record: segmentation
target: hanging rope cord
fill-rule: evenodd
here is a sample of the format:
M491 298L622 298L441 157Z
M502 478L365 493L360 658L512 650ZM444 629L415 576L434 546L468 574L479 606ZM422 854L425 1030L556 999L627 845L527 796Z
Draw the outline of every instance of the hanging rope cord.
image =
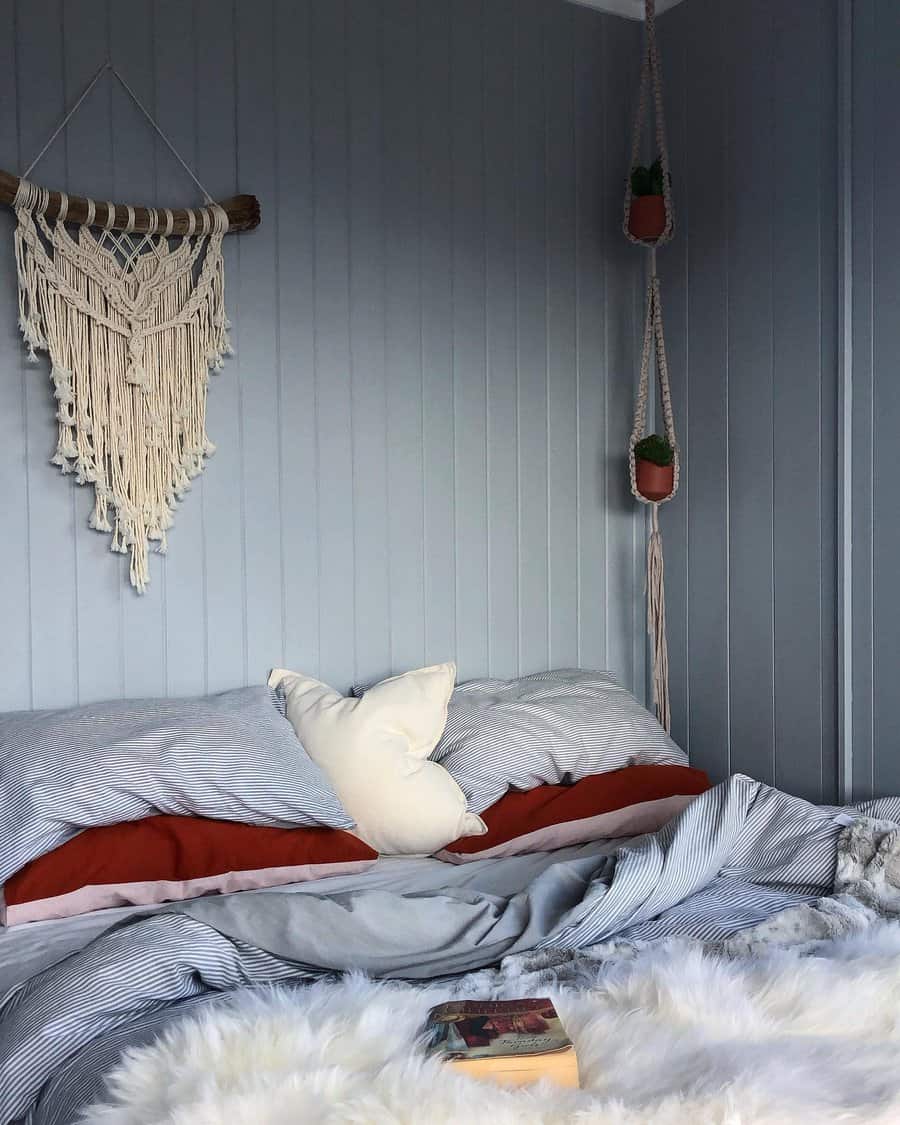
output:
M65 115L42 148L20 177L26 179L53 144L107 70L114 76L145 118L201 192L207 205L213 203L213 198L172 144L159 125L111 61L107 60L97 71L75 103Z
M659 278L656 269L656 248L670 241L674 233L674 211L662 96L660 64L657 44L654 0L645 0L646 20L646 48L642 62L639 101L632 138L631 165L626 183L623 230L632 243L646 247L647 243L634 237L629 228L632 198L631 173L638 165L650 90L653 94L656 144L662 172L666 222L663 232L651 246L650 265L639 381L628 453L630 486L633 495L639 502L651 505L651 528L647 550L647 629L651 644L653 697L658 720L668 733L671 728L671 711L668 680L668 657L665 613L664 560L659 519L659 504L670 501L678 490L680 479L680 456L675 429L664 337ZM654 359L665 435L673 451L673 484L670 494L659 501L650 501L637 490L635 447L645 434L649 402L651 364Z
M671 190L670 167L662 95L661 71L656 36L655 0L645 0L645 28L646 48L643 56L640 82L639 101L633 129L630 167L625 189L623 232L632 243L645 247L647 243L634 237L628 228L633 195L631 183L631 173L639 164L644 121L647 115L648 99L652 89L654 108L656 150L660 161L663 178L663 192L666 216L666 226L653 246L660 246L670 241L674 234L674 205Z
M664 338L659 279L656 270L656 248L670 240L674 233L674 208L671 193L671 181L662 96L661 73L656 36L655 0L646 0L646 48L642 61L639 103L633 129L630 172L638 165L649 92L653 94L657 151L662 169L666 220L666 226L656 243L652 244L639 384L629 445L629 466L631 490L637 500L649 503L637 490L634 448L644 435L648 411L651 356L655 360L665 434L674 452L674 478L672 492L662 503L672 498L679 488L680 460L675 430ZM634 238L628 229L632 195L630 173L626 185L623 230L631 242L646 248L647 243ZM656 519L656 502L652 502Z
M659 505L672 499L678 490L680 478L680 455L676 439L663 332L659 282L654 268L648 285L646 317L642 353L640 378L632 431L629 443L629 468L631 491L635 498L651 507L651 529L647 551L647 628L652 644L653 695L658 720L668 733L671 728L671 713L668 680L668 660L665 613L664 561L659 520ZM660 501L650 501L637 490L635 447L645 431L649 394L649 378L652 352L655 356L665 433L673 451L673 483L671 493Z

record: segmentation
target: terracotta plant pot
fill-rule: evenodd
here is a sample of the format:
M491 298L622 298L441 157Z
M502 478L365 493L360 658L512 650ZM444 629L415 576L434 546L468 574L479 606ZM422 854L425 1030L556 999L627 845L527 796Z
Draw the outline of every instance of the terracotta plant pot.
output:
M644 241L656 241L663 233L666 226L666 212L664 196L660 195L632 196L629 220L629 231L634 238Z
M660 466L647 460L636 458L635 464L637 490L644 498L650 501L659 501L669 496L674 488L674 465Z

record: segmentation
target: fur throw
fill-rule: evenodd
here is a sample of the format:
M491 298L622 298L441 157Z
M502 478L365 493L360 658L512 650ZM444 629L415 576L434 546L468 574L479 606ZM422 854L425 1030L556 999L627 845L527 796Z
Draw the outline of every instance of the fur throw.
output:
M731 958L682 941L669 941L640 950L623 948L611 960L581 959L577 988L545 988L548 967L509 966L491 982L494 995L534 995L536 986L553 995L578 1050L583 1089L565 1090L544 1084L510 1091L444 1071L417 1048L416 1037L429 1006L489 981L478 973L450 987L419 988L370 981L358 976L303 987L239 993L195 1018L176 1023L155 1044L128 1052L110 1080L108 1104L87 1111L90 1125L404 1125L480 1125L556 1125L785 1125L793 1123L888 1125L900 1121L900 923L879 920L859 933L822 943L815 956L780 948L755 958Z

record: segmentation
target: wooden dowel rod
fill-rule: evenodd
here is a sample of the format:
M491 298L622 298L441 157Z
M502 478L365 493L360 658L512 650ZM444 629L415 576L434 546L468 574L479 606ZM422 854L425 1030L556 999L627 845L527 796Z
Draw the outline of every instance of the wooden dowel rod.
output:
M217 204L224 209L229 219L229 232L249 231L260 224L260 206L257 197L242 193ZM165 229L165 217L160 208L157 216L158 222L151 227L149 210L145 207L134 207L134 230L141 233L161 231ZM172 235L188 234L190 214L194 214L197 232L202 229L202 209L172 209L174 219ZM0 203L12 205L19 185L19 177L0 169ZM67 220L77 224L85 222L88 215L88 200L83 197L69 195ZM113 204L116 216L111 229L123 230L127 227L128 215L127 207L121 204ZM61 198L60 192L51 192L45 214L49 220L58 217ZM107 202L98 200L95 204L95 226L106 227L108 207Z

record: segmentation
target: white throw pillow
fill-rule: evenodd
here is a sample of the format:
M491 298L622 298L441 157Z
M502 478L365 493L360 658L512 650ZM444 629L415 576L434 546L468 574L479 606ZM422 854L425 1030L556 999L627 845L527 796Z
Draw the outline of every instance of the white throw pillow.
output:
M449 698L455 681L455 664L449 663L413 671L382 681L359 698L346 697L314 678L282 669L272 670L269 686L280 687L286 700L286 714L310 758L323 770L355 824L357 836L383 854L432 854L460 837L484 834L488 830L479 816L467 812L465 795L447 771L427 758L444 732Z

